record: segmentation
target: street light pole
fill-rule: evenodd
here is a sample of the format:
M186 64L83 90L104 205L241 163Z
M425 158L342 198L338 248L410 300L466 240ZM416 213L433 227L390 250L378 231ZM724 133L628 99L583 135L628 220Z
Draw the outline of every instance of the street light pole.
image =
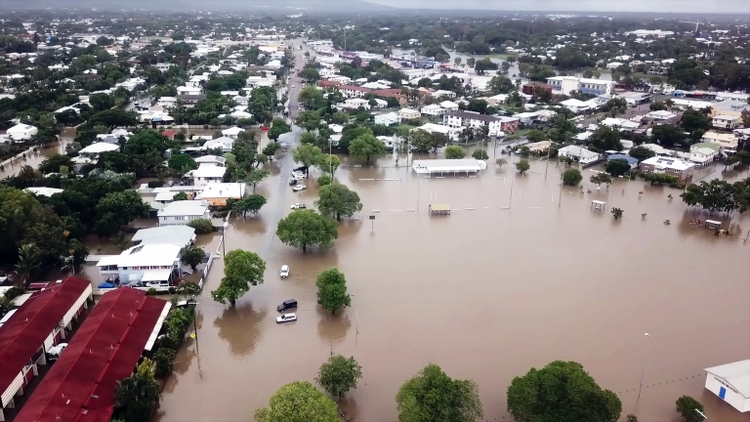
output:
M643 362L642 371L640 379L640 384L638 392L638 396L637 401L639 401L641 394L643 386L646 367L648 352L650 340L650 337L648 333L645 333L646 341L646 350L644 354L644 358Z
M228 221L224 221L223 225L222 236L222 259L224 259L226 255L226 235L227 229L229 225Z

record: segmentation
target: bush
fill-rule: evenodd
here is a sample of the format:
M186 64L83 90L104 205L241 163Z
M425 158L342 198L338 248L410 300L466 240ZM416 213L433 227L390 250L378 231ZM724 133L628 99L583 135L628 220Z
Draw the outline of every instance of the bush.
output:
M171 374L173 367L173 361L177 352L171 348L162 347L154 354L153 358L155 365L155 376L162 378L167 376Z
M563 175L563 184L571 186L575 186L579 184L583 178L579 170L574 168L566 170Z
M319 187L328 186L326 185L331 185L332 181L331 177L329 175L323 174L325 175L321 175L318 179L318 183Z
M687 422L700 422L704 420L704 419L696 410L703 412L704 409L702 404L695 399L689 396L681 396L676 402L676 410L683 418Z
M187 226L195 229L196 234L207 234L213 232L214 229L211 221L207 219L195 219L188 222Z
M152 287L147 290L147 295L156 295L158 293L156 289L157 288Z
M164 181L162 180L153 180L148 182L148 187L151 188L156 188L161 187L164 185Z

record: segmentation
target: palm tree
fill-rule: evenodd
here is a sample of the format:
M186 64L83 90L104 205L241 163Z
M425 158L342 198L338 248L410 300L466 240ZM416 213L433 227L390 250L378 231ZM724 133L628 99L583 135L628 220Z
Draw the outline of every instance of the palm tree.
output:
M37 246L30 244L23 244L18 251L18 260L15 267L15 282L18 287L25 288L26 284L30 281L33 274L35 274L41 265L41 252Z

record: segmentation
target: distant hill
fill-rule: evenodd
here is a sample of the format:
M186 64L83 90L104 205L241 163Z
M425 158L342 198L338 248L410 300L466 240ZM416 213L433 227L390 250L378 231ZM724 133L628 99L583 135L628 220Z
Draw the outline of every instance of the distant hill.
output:
M105 11L134 10L143 9L151 11L166 12L172 11L181 12L192 10L197 10L221 12L251 12L257 10L265 10L269 12L307 13L358 13L372 11L395 10L389 7L358 0L125 0L0 0L4 11L46 8L57 9L95 9Z

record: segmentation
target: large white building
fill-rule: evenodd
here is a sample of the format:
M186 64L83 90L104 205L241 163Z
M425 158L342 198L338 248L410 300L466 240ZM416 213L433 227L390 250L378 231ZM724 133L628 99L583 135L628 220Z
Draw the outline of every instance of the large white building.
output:
M124 251L119 255L104 256L97 264L100 274L100 280L113 282L118 278L120 283L126 285L135 283L140 281L157 284L170 281L175 273L179 277L180 263L180 253L181 247L173 244L140 244L132 247Z
M20 123L8 129L6 133L8 134L13 141L23 141L30 140L38 133L38 129L33 126Z
M614 93L615 82L597 79L579 78L571 76L556 76L547 78L547 84L551 86L553 94L562 95L570 95L574 90L584 94L598 95L610 95Z
M210 219L210 213L208 203L200 200L182 200L169 203L159 210L157 214L159 226L178 225L187 225L191 220L202 219Z
M496 116L484 115L479 113L464 111L453 111L443 114L443 125L456 129L462 129L465 127L487 127L489 131L489 136L499 136L502 132L502 120Z
M722 400L742 413L750 411L750 359L744 360L708 368L705 369L707 374L705 388L718 396Z

